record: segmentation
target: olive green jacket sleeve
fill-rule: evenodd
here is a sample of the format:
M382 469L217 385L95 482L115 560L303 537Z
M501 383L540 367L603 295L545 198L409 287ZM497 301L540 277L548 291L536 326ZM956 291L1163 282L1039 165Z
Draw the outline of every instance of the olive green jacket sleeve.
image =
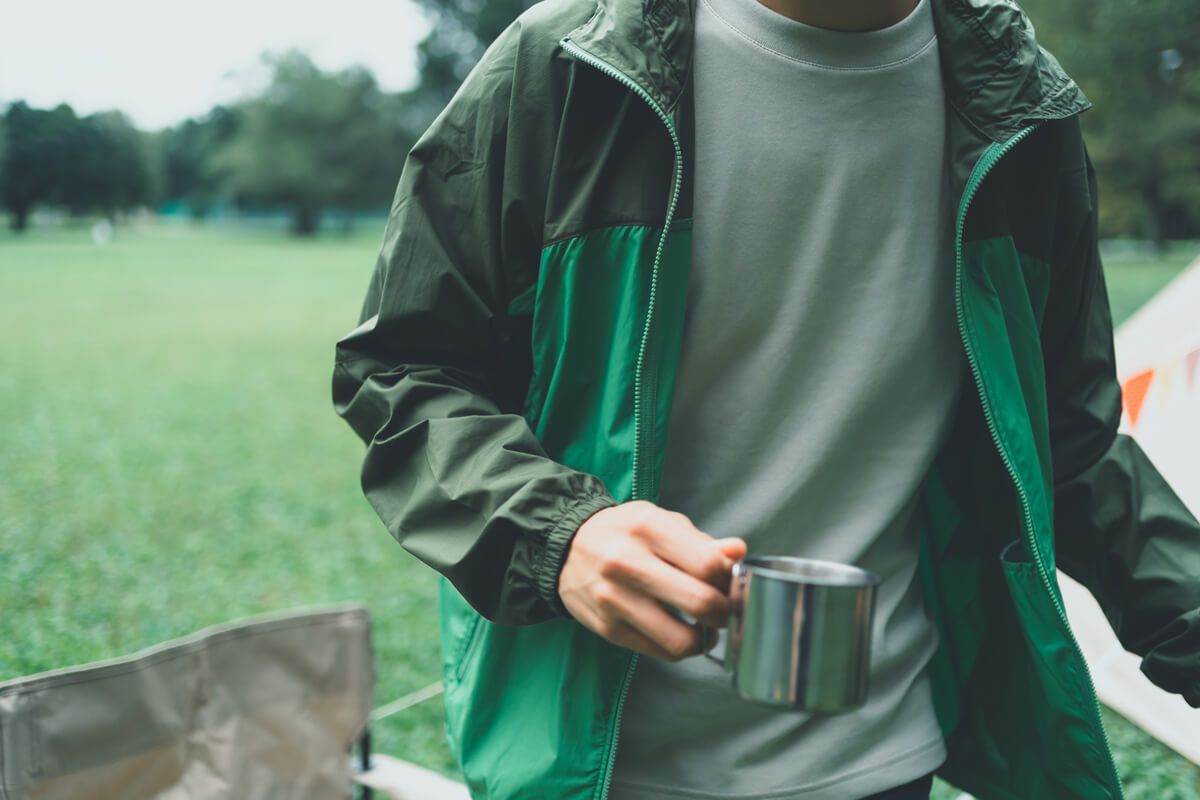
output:
M507 52L512 32L497 42L449 106L411 152L401 178L358 327L338 343L333 381L334 408L367 444L361 477L364 493L394 537L411 553L443 574L482 616L504 624L530 624L565 613L557 594L558 575L574 532L590 514L615 502L600 478L564 467L547 456L521 413L529 368L528 321L509 317L509 302L535 282L542 235L536 169L515 170L514 148L529 148L508 129L513 57Z
M1116 433L1122 412L1120 387L1115 375L1111 317L1096 242L1096 179L1077 135L1067 135L1065 146L1077 151L1066 155L1064 202L1084 209L1055 247L1059 272L1053 273L1046 324L1043 332L1055 483L1056 552L1059 565L1094 594L1126 650L1143 656L1142 669L1162 689L1182 694L1192 706L1200 707L1200 526L1132 438Z

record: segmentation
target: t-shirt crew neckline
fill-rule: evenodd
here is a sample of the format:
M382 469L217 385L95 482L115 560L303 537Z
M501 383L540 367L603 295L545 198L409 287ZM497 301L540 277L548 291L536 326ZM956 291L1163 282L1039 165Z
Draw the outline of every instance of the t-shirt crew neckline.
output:
M798 22L763 5L757 0L700 0L716 19L750 44L786 60L813 67L834 70L877 70L898 66L918 56L934 44L936 37L929 0L920 0L914 10L902 20L888 27L869 32L849 32L826 29Z

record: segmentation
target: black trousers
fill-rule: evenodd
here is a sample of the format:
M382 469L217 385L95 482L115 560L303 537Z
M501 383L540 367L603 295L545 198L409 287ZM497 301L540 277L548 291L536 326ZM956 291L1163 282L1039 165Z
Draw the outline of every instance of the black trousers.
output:
M862 800L928 800L931 791L933 776L929 775L898 787L874 794Z

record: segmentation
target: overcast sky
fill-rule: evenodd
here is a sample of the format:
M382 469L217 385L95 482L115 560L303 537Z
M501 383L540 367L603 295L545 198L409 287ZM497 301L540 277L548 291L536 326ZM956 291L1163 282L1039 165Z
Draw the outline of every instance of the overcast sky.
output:
M49 108L66 101L81 115L116 108L127 112L137 126L151 131L203 113L219 102L228 102L260 86L264 78L259 56L264 52L301 48L324 70L337 70L358 62L369 68L386 91L410 88L416 77L415 45L428 31L423 15L407 0L206 0L197 3L166 0L17 0L7 4L0 25L0 108L19 98L36 108Z

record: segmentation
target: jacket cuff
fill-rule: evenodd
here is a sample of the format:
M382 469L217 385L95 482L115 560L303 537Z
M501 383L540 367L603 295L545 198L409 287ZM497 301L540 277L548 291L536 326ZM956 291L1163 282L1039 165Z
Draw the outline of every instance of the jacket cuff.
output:
M558 594L558 581L571 543L580 526L595 513L618 503L606 492L579 499L568 505L553 527L547 531L542 547L536 554L532 565L537 594L560 616L570 617Z

